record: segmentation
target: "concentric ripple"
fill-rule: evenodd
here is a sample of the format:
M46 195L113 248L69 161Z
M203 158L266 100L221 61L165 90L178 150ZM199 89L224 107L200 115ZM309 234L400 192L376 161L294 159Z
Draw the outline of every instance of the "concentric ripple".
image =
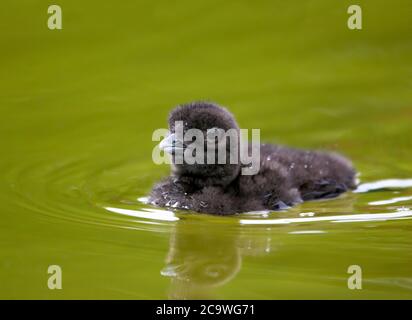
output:
M15 197L14 201L20 206L37 213L36 218L57 222L63 221L116 228L144 229L158 232L165 231L180 219L191 219L203 223L212 223L217 221L234 227L251 226L263 226L289 224L296 225L309 223L315 226L321 223L352 222L373 222L412 218L412 179L389 179L361 184L353 193L348 193L336 199L325 201L308 202L288 210L276 212L253 212L227 217L217 217L193 214L189 212L153 207L144 200L149 188L142 187L154 183L152 176L141 174L149 164L130 161L109 164L102 162L101 166L96 166L96 162L86 156L82 158L72 159L68 158L59 162L53 159L38 161L32 160L24 166L9 168L7 179Z

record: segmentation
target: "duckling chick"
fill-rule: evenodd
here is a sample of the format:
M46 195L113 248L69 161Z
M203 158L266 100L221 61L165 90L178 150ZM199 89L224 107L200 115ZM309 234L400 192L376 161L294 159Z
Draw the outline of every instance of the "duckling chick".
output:
M194 102L176 107L169 115L169 128L170 134L160 145L164 150L172 155L172 175L155 185L149 197L151 203L158 206L192 210L197 212L224 215L253 211L285 209L303 201L335 197L346 191L356 188L355 177L356 172L350 161L338 154L319 151L302 150L281 146L266 144L260 144L260 169L255 175L241 175L242 164L238 163L234 164L229 161L229 151L225 163L208 164L207 162L190 164L185 161L181 163L176 161L176 149L185 149L190 146L184 141L177 141L175 133L175 124L179 121L184 124L183 130L198 129L206 134L211 128L219 128L225 130L233 129L239 131L235 118L228 110L213 103L205 102ZM227 145L227 150L232 150L233 142L229 141Z

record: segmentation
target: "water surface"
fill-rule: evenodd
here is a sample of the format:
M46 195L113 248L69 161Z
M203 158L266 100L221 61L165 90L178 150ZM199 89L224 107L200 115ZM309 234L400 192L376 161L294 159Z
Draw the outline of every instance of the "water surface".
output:
M104 1L60 1L63 11L63 31L50 31L46 27L48 1L4 2L0 14L0 111L1 152L0 165L0 298L69 298L157 299L172 298L277 299L298 298L412 298L412 130L411 1L393 1L389 10L385 1L360 1L364 14L364 30L351 32L346 27L348 1L337 3L316 0L303 3L264 1L255 4L241 1L173 2L167 1ZM352 159L359 171L362 184L358 190L332 200L308 202L285 211L249 213L230 217L220 217L156 208L143 202L154 183L169 173L168 166L156 166L151 159L153 130L166 126L167 112L176 104L198 99L210 99L229 107L243 128L260 128L263 141L302 147L339 151ZM47 266L59 264L63 271L63 290L48 290ZM349 265L361 265L363 278L362 290L348 290Z

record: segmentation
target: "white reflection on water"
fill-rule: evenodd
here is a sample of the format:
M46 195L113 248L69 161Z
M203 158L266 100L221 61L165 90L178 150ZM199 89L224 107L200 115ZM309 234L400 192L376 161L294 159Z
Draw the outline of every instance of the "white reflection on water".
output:
M150 202L149 203L149 198L147 197L139 197L137 200L144 204L149 204Z
M180 219L171 211L161 210L145 208L141 210L134 210L118 208L109 207L105 207L106 210L117 213L130 216L141 218L157 220L166 221L176 221Z
M238 219L239 225L268 225L289 224L326 221L338 223L347 222L357 222L380 221L403 219L410 219L412 216L411 208L403 207L396 209L396 212L380 213L348 214L316 217L316 212L301 212L298 218L290 218L268 219L270 215L271 211L258 211L243 213L242 216L250 216L248 217L258 216L266 219ZM173 211L165 210L161 209L145 208L137 210L109 207L104 208L109 211L129 216L157 221L176 221L180 220ZM389 189L399 189L412 187L412 179L386 179L362 184L353 192L358 193L364 193L374 191ZM412 196L407 196L403 197L397 197L390 199L369 202L369 205L377 206L412 200ZM148 204L148 197L141 197L137 199L140 203ZM304 231L297 231L291 233L305 233ZM317 233L317 231L308 231L307 233Z
M379 221L394 220L407 217L412 217L412 210L397 212L389 213L363 214L340 215L338 216L309 217L311 218L295 218L273 219L261 220L249 219L251 220L242 219L239 221L241 225L263 225L286 224L300 223L325 221L336 222L356 222L375 221Z
M318 230L304 230L300 231L295 231L287 232L290 234L319 234L326 233L326 231Z
M410 200L412 200L412 196L408 196L404 197L398 197L386 200L375 201L367 203L370 205L377 205L375 206L391 204L395 203L402 202Z
M412 179L388 179L384 180L381 180L373 182L361 184L353 192L358 193L362 193L384 189L394 189L407 188L412 187Z

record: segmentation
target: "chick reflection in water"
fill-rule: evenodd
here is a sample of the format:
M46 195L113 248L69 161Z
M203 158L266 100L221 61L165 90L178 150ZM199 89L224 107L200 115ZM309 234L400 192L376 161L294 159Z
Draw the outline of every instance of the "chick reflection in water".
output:
M228 230L228 225L214 225L207 228L199 222L193 221L180 221L176 226L171 235L169 250L166 260L166 265L160 273L172 279L169 294L169 299L212 299L219 298L216 294L216 289L228 283L235 278L242 266L242 256L247 255L266 254L270 252L270 237L265 233L256 239L256 233L252 240L241 234L239 229Z

